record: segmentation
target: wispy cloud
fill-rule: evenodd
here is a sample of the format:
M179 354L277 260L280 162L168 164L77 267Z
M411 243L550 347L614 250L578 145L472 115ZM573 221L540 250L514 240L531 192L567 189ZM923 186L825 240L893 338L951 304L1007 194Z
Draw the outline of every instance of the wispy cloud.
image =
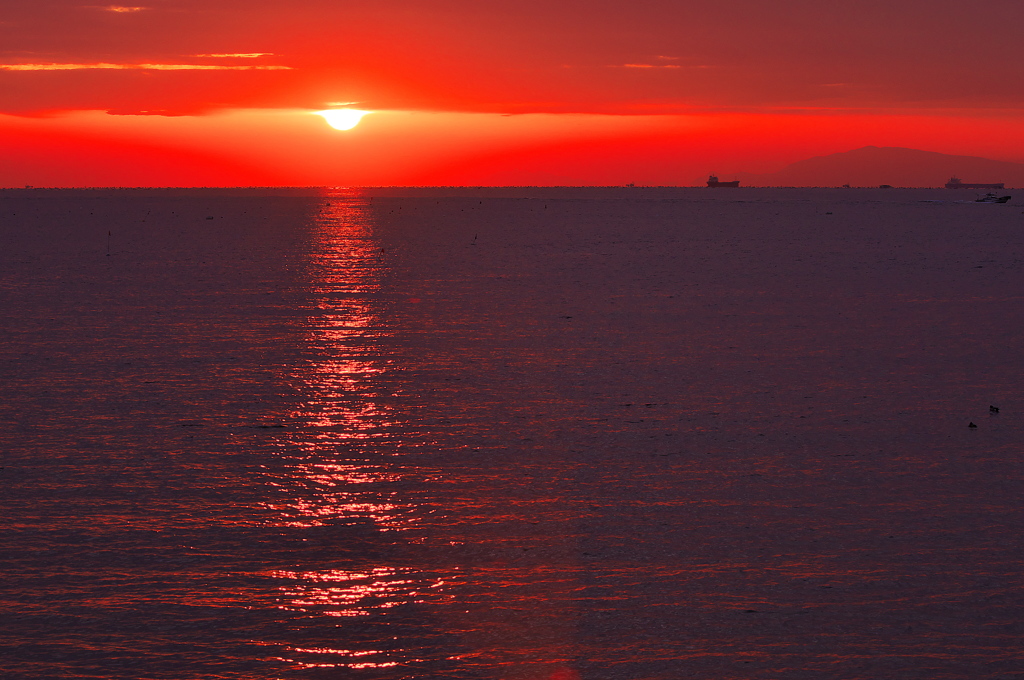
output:
M618 66L622 68L645 69L680 69L681 66L674 64L641 64L629 63Z
M193 57L202 58L258 58L266 56L274 56L273 53L254 52L250 53L222 53L200 54L192 55Z
M44 64L0 64L0 71L63 71L86 70L144 70L167 71L181 71L232 70L236 71L253 70L291 70L290 66L276 65L221 65L199 64L153 64L147 63L135 64L97 63L86 64L66 63L48 63Z
M98 8L102 10L117 13L132 13L151 9L147 7L135 6L127 6L111 5L109 6L103 6Z

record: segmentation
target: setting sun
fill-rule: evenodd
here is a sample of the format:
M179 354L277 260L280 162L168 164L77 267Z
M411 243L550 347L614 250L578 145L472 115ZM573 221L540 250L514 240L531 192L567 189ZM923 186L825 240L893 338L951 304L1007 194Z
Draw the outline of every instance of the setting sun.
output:
M363 117L372 112L352 109L335 109L315 112L314 113L323 117L330 126L338 130L349 130L355 127Z

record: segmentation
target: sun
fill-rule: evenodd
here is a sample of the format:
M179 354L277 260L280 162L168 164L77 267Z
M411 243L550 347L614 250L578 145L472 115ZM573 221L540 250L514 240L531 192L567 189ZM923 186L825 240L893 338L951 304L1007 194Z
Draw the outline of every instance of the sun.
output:
M315 115L322 116L332 128L339 130L350 130L356 126L364 116L372 112L352 109L333 109L314 112Z

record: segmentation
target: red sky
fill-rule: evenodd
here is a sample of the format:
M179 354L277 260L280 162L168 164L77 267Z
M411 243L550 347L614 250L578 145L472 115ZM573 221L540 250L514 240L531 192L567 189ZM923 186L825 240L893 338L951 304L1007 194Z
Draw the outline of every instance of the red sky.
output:
M121 6L42 0L22 4L7 0L0 10L0 186L63 185L613 183L687 184L710 172L769 171L800 158L876 144L1024 161L1024 42L1019 39L1024 3L992 0L981 10L961 0L835 2L740 0L724 3L680 1L506 0L290 0L159 0ZM308 112L345 104L376 112L350 132L334 131Z

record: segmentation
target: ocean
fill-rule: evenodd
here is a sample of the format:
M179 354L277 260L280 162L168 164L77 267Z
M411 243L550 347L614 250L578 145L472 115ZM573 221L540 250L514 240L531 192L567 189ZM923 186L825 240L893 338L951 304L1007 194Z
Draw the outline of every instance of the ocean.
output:
M1024 677L1024 503L1024 207L970 203L973 194L943 190L622 188L0 190L0 520L0 674L4 678L486 680L634 680L1002 679Z

